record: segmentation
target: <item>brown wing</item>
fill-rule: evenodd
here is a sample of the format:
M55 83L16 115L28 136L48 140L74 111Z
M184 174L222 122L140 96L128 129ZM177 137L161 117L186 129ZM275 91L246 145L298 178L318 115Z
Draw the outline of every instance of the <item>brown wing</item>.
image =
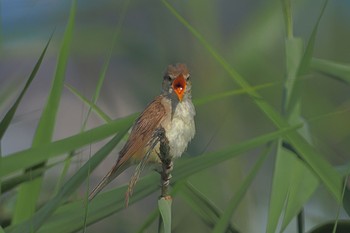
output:
M159 125L162 119L164 119L166 112L165 108L161 102L161 96L160 96L150 103L135 122L128 140L123 148L120 152L119 157L117 163L117 167L121 166L124 163L130 159L136 153L146 147L147 143L149 142L153 135L155 130Z

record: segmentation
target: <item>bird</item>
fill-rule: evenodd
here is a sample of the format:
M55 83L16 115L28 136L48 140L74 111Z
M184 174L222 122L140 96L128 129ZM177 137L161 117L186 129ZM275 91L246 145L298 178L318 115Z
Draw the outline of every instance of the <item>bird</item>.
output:
M133 125L129 136L125 144L120 151L116 162L106 175L102 179L89 195L88 200L90 201L108 184L129 167L142 161L148 152L147 163L161 163L159 156L159 142L153 146L151 145L155 138L157 131L162 127L168 144L170 158L173 159L179 158L185 151L190 141L194 138L195 132L195 123L194 118L196 114L195 108L192 102L191 88L192 88L191 76L186 65L181 63L173 64L168 66L163 76L161 94L156 97L148 105L135 121Z

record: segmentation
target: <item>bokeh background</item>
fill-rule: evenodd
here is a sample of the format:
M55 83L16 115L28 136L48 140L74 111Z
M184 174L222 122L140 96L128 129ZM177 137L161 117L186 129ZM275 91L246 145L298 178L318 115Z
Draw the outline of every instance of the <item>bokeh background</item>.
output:
M192 74L194 100L217 94L240 89L221 66L187 29L180 23L159 0L137 1L133 0L97 1L86 0L78 2L68 68L66 74L66 83L73 86L90 99L94 93L102 68L110 58L105 80L97 105L114 120L142 110L160 91L162 75L168 64L182 62L187 64ZM2 155L8 154L30 147L34 133L49 91L54 74L57 57L68 18L71 2L53 0L45 1L1 0L0 55L0 116L3 117L24 84L49 37L54 32L52 41L37 76L19 107L14 120L1 143ZM217 0L181 0L169 1L190 24L199 31L212 46L253 86L266 85L258 91L270 104L280 111L283 85L286 73L284 20L280 1L272 0ZM342 165L348 161L350 146L350 125L348 121L350 115L349 86L343 82L319 73L314 72L302 78L303 117L310 120L310 128L318 148L333 165ZM214 151L275 130L273 124L245 94L237 94L197 106L196 126L197 133L187 152L188 156L196 156L205 151ZM314 57L345 63L350 63L350 2L346 0L335 0L329 2L320 24L315 45ZM191 183L223 209L262 151L258 149L191 177ZM265 232L274 164L273 152L268 158L231 221L243 232ZM157 195L153 195L140 202L89 227L87 232L133 232L139 227L156 204ZM64 89L57 118L54 139L64 138L79 132L88 107L67 89ZM321 187L305 206L307 231L316 225L335 218L338 206L326 189ZM323 1L315 0L293 1L294 35L307 41L320 12ZM210 232L209 228L203 225L184 200L179 197L174 200L173 211L173 225L176 232ZM117 156L115 151L94 172L90 178L93 185L105 174ZM59 168L53 168L46 174L42 199L49 195ZM96 150L95 145L82 151L76 158L70 172L74 172ZM88 129L104 123L96 115L92 114L88 122ZM113 183L111 187L127 182L130 176L131 170ZM285 232L296 232L296 225L293 221ZM341 218L347 218L345 212L341 209ZM82 195L86 191L83 186L78 195Z

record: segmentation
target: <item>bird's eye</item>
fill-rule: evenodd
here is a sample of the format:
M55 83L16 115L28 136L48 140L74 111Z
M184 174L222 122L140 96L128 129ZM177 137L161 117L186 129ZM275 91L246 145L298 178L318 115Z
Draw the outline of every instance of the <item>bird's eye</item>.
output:
M186 81L189 81L190 80L190 76L189 75L186 79Z
M168 81L172 81L172 78L170 76L166 76L166 78Z

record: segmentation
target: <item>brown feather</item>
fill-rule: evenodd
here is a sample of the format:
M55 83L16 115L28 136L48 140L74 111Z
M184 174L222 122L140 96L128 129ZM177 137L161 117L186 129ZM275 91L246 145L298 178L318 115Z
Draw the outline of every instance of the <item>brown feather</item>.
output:
M135 122L128 140L123 148L120 153L117 163L117 167L126 162L137 153L142 153L151 139L156 129L161 123L162 119L164 119L166 112L165 108L161 101L162 97L163 96L159 96L150 103Z
M98 185L92 191L89 196L89 200L91 200L109 183L132 164L132 158L137 157L135 160L141 160L147 151L148 144L151 140L153 136L155 131L166 117L164 117L166 114L166 110L162 102L163 96L158 96L151 102L141 114L135 122L133 126L129 137L126 143L120 152L117 162L112 168L104 177Z
M170 75L174 77L176 77L181 74L187 76L189 73L187 66L184 64L179 63L175 65L170 65L168 66L166 71L166 75Z

